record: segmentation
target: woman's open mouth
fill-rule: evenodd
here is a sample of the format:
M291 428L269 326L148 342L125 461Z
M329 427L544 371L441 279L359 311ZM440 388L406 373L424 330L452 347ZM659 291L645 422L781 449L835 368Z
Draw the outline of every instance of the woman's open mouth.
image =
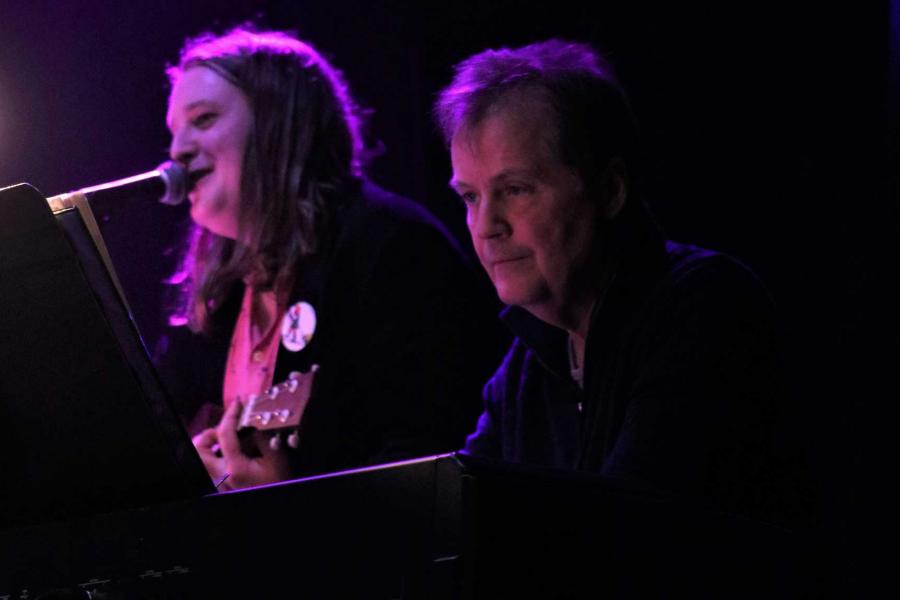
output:
M192 171L188 174L188 192L193 191L200 181L212 172L212 169L196 169L198 170Z

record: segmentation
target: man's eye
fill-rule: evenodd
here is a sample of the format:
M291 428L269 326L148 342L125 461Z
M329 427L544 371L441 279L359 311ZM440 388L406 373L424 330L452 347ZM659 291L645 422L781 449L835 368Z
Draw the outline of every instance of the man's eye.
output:
M476 199L476 195L472 192L463 192L459 194L461 199L465 204L469 204L474 203Z
M528 193L530 189L524 186L510 185L505 188L506 195L511 196L516 196Z

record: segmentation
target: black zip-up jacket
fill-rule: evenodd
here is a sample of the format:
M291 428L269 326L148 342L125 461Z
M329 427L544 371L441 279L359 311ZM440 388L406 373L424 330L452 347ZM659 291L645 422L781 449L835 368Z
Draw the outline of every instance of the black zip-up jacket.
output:
M614 278L592 311L585 351L583 391L570 376L566 332L544 323L521 308L508 307L502 317L517 336L503 362L483 390L484 408L476 431L466 440L465 453L509 462L588 471L628 480L670 494L709 504L713 508L781 522L801 518L796 482L797 456L783 437L788 412L774 309L770 296L755 276L736 260L718 253L662 240L651 226L626 239Z

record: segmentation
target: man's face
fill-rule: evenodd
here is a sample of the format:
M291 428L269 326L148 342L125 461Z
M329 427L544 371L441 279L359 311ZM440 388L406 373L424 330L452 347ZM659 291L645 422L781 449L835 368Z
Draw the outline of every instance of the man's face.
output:
M504 303L523 307L546 322L568 328L573 307L593 292L593 279L585 270L591 255L597 219L597 203L586 197L582 180L574 170L563 164L557 154L551 133L555 116L541 100L527 99L505 106L475 125L458 131L451 141L452 185L466 204L468 228L477 254Z
M167 121L172 134L170 153L172 159L183 163L196 182L188 197L191 203L191 216L196 223L219 235L233 239L238 238L241 175L244 152L252 122L252 115L248 102L241 91L211 69L199 66L186 69L175 84L170 97Z

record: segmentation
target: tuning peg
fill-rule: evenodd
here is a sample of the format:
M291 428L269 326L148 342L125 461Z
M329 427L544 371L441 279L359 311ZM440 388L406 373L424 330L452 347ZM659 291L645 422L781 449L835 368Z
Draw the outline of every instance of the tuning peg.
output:
M289 435L287 439L287 443L290 448L296 449L299 445L299 431L295 429Z
M276 451L280 450L281 444L281 436L278 434L276 434L269 439L269 446L271 450Z

